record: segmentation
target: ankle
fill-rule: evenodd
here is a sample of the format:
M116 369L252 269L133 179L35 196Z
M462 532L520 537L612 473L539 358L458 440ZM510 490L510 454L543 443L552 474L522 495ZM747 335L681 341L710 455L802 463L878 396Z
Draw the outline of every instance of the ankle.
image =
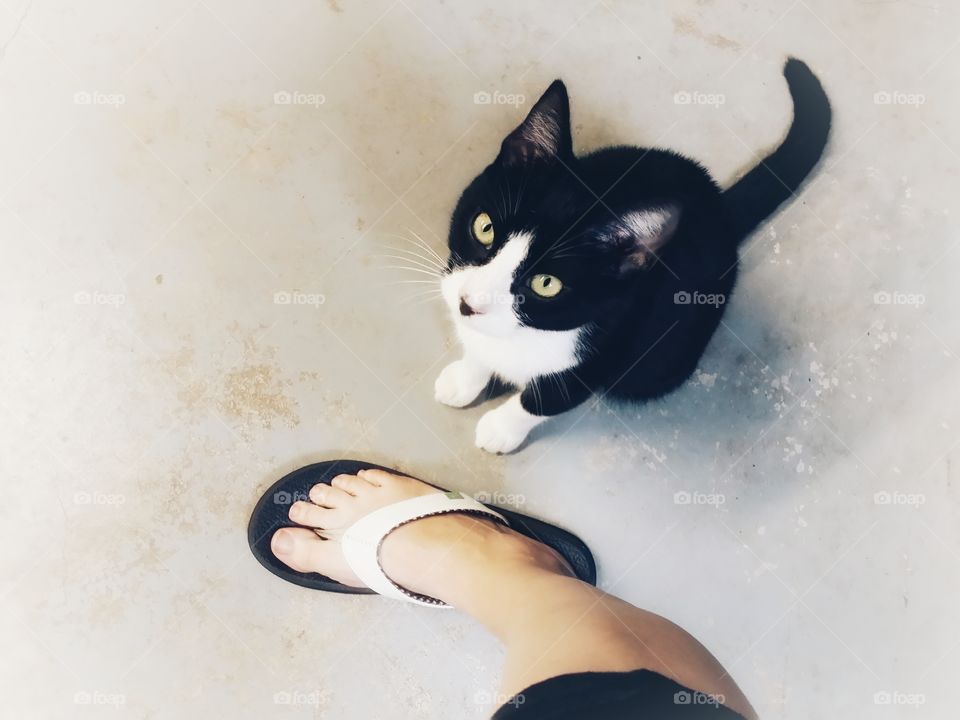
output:
M471 606L474 600L490 594L493 589L503 584L505 577L516 578L531 572L538 574L573 575L572 571L560 555L547 546L520 535L499 523L466 515L459 514L419 520L397 529L384 540L380 553L381 562L387 575L398 584L411 591L435 597L457 607Z

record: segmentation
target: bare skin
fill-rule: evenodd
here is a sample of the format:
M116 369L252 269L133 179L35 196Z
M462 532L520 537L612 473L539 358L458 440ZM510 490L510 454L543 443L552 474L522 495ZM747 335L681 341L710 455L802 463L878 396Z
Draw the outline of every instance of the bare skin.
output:
M636 607L576 579L562 557L549 548L495 522L461 514L449 514L410 522L391 532L382 542L380 560L385 573L396 583L412 591L438 598L476 618L506 645L506 657L501 694L505 699L540 681L563 674L590 671L628 671L648 668L693 690L723 698L723 703L749 720L758 717L743 694L715 658L689 634L666 619ZM376 470L366 470L354 475L339 475L329 485L319 484L310 489L310 501L293 503L289 518L303 527L278 530L272 538L272 550L279 559L296 571L320 573L348 585L363 586L345 562L336 534L375 509L409 498L439 491L417 480ZM331 539L320 537L327 530Z

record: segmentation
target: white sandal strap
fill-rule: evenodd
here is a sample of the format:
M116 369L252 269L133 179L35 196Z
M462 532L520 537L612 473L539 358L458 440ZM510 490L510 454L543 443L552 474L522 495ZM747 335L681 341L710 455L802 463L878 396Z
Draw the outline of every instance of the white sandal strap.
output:
M381 543L390 532L402 525L421 518L454 512L482 514L508 525L504 517L475 500L458 492L438 492L401 501L376 510L365 516L346 529L340 539L342 550L348 564L360 580L369 588L382 595L423 605L438 607L448 607L445 603L434 598L413 593L397 585L384 573L379 560L379 551Z

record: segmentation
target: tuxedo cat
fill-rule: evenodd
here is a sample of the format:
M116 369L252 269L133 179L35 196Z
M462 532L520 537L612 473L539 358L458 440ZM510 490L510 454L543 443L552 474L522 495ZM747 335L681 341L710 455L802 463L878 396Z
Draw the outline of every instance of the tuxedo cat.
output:
M660 397L678 387L692 374L728 303L737 273L739 243L791 196L817 163L826 145L832 116L829 103L819 81L802 61L790 59L783 70L794 104L794 119L782 145L728 189L722 190L699 164L671 151L622 146L601 149L579 157L573 153L567 92L561 80L554 81L520 125L503 140L498 157L462 192L452 217L449 236L450 255L441 280L442 295L451 312L465 354L442 371L435 384L436 400L458 408L473 402L495 376L519 389L505 403L483 415L476 429L476 446L501 454L516 449L536 425L583 402L594 392L630 402Z

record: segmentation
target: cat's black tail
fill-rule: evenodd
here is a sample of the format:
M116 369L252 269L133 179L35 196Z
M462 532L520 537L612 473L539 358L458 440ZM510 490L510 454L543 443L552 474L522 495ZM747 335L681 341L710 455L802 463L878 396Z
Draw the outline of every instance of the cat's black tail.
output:
M819 161L827 142L831 124L831 108L827 97L819 81L806 64L794 58L789 58L783 70L794 103L794 117L786 137L780 146L723 193L735 224L741 242L784 202L790 198Z

